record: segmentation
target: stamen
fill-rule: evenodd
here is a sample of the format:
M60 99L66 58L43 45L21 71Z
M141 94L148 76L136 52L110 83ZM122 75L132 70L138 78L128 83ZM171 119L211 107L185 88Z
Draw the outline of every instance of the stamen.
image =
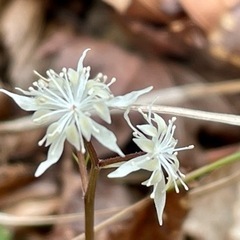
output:
M107 85L108 87L112 85L112 84L116 82L116 78L112 78L111 80Z
M47 138L46 134L38 143L39 147L40 145L41 147L46 140Z
M34 75L35 73L39 78L44 80L48 82L49 82L49 79L46 78L41 75L36 71L34 69L33 73L34 71Z
M193 149L194 147L194 145L189 145L189 146L178 148L175 149L176 152L180 151L185 150Z

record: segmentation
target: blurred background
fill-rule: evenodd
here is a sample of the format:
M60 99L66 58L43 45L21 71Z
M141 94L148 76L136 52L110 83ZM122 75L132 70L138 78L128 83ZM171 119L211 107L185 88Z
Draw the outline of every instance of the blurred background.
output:
M187 0L10 0L0 0L0 86L13 91L15 87L26 89L38 78L33 74L34 69L44 76L46 70L51 68L58 72L64 67L76 68L79 57L84 49L91 48L85 60L85 66L90 65L92 77L101 72L111 78L116 76L117 80L112 86L113 93L119 95L151 85L163 93L173 88L182 92L182 99L170 92L161 99L161 104L215 112L234 114L240 113L239 94L240 58L240 0L211 0L207 1ZM37 141L43 136L45 129L41 129L7 132L1 127L6 121L10 122L26 115L6 95L0 95L0 211L15 216L28 216L29 225L23 227L20 221L12 219L12 224L7 224L0 213L0 239L5 240L71 239L84 230L83 218L57 225L57 221L43 226L31 226L31 217L76 213L83 212L80 178L76 164L69 159L70 153L68 148L61 161L50 169L40 178L34 178L34 172L38 164L45 159L46 149L38 147ZM236 181L220 189L200 194L195 200L182 191L181 194L169 193L163 227L159 227L152 203L118 222L101 230L96 239L126 239L164 239L204 240L229 239L235 240L240 239L239 227L240 223L240 184ZM196 149L182 153L179 157L185 173L239 150L240 128L232 126L178 117L176 136L181 146L194 144ZM107 179L104 170L98 182L96 205L96 224L148 194L148 190L138 185L144 179L144 174L118 182ZM130 141L131 131L119 115L113 115L113 123L110 127L118 137L118 142L125 153L136 152L137 148ZM191 184L192 189L235 173L239 166L234 166ZM96 145L100 157L113 156L107 150L100 146ZM136 114L133 119L137 124L141 121ZM192 86L188 91L182 86ZM164 115L165 120L172 117Z

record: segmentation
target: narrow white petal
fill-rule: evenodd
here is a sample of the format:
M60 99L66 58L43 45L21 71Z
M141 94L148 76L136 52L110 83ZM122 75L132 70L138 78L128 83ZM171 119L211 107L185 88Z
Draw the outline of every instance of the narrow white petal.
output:
M149 152L153 152L154 148L154 142L152 140L145 138L144 139L142 138L136 139L138 138L134 138L133 140L138 147L143 151L148 153Z
M128 107L135 102L138 98L139 97L144 94L152 90L153 87L152 86L138 91L134 91L129 93L122 96L118 96L113 98L107 102L108 106L115 108L124 108Z
M72 84L72 88L74 87L76 88L79 83L78 82L78 76L79 76L78 72L70 68L69 68L67 72L68 76L69 79L71 84Z
M71 114L65 114L56 122L55 122L48 126L47 133L46 132L47 137L46 146L47 146L58 140L60 135L64 137L64 141L66 137L65 132L66 127L70 124L72 116Z
M158 220L160 225L164 224L163 223L162 217L163 215L163 211L165 206L166 200L166 191L164 190L165 186L164 180L162 180L154 186L154 193L152 197L154 198L154 202L157 212Z
M64 146L65 138L65 134L66 133L62 132L58 139L52 144L51 145L49 148L48 153L48 155L51 159L54 155L54 157L60 158L60 157L62 154Z
M137 125L138 129L140 130L145 134L152 137L157 135L157 130L153 125L147 124L143 124L141 125Z
M134 158L130 160L132 163L133 164L139 167L139 168L146 163L148 163L149 159L148 154L143 154L145 155L141 155Z
M99 117L105 121L106 122L110 124L111 122L111 118L109 109L106 104L107 103L102 102L98 102L94 104L93 105L93 106L97 113Z
M23 109L27 111L34 111L38 109L38 107L35 102L33 98L31 97L22 96L14 93L12 93L6 90L2 89L0 89L0 92L2 92L4 93L13 99L16 103L17 104Z
M34 175L36 176L34 177L38 177L42 175L48 168L59 160L58 158L54 157L53 158L49 158L40 164L37 169Z
M89 78L90 72L90 67L85 67L87 68L83 68L81 72L78 72L78 80L77 78L78 85L74 88L73 89L73 93L75 101L82 101L87 96L87 92L86 85Z
M162 171L158 171L157 168L151 175L149 179L143 182L142 181L142 185L145 185L149 187L149 186L154 185L155 185L159 182L160 182L163 176L163 175Z
M73 122L68 126L66 128L66 138L79 152L80 150L80 143L79 134L76 126Z
M154 116L154 120L157 124L158 131L161 132L165 129L167 128L167 126L163 118L157 114L154 113L153 116Z
M34 123L42 125L48 123L52 123L50 122L56 121L60 119L65 115L67 114L67 113L66 109L54 110L56 111L41 109L35 112L32 117ZM69 118L69 113L68 116Z
M50 124L47 129L46 136L47 140L45 146L47 146L51 144L58 139L58 138L60 134L57 130L57 129L59 126L60 125L56 122L55 122L51 124Z
M139 170L140 168L133 164L132 164L131 160L129 161L124 163L114 171L109 174L108 175L109 178L115 178L124 177L131 173L132 172Z
M92 122L91 118L88 117L83 114L80 114L78 115L79 119L75 121L78 121L79 125L78 124L80 132L79 134L82 134L86 140L87 141L89 142L91 138L92 130Z
M92 125L93 123L94 128L98 130L98 132L94 131L92 131L92 135L104 146L109 149L117 153L121 156L122 156L123 158L124 154L118 146L116 142L117 142L116 136L109 130L105 127L92 120Z
M39 124L43 124L47 123L51 121L53 121L52 114L53 116L53 111L46 109L39 109L41 110L37 110L32 116L33 122Z
M91 49L89 48L85 50L84 51L81 56L78 62L77 71L77 72L81 72L83 68L83 61L86 56L87 52Z
M156 158L149 158L149 157L144 160L146 161L142 161L138 163L137 162L137 166L142 169L149 171L154 171L158 169L159 169L159 164Z
M57 162L61 156L63 151L64 143L65 138L59 138L59 140L50 146L49 150L48 151L48 155L46 160L39 165L35 173L36 178L37 177L43 174L49 167Z

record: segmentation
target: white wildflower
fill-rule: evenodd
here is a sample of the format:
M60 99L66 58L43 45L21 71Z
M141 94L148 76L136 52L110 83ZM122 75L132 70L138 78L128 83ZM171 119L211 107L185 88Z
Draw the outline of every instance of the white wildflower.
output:
M170 119L168 127L164 120L158 115L149 111L148 115L140 111L147 123L135 127L131 124L127 111L125 114L125 118L129 125L133 130L133 140L136 144L145 154L134 158L121 164L117 169L107 176L111 178L116 177L123 177L132 172L142 169L152 172L150 178L141 184L148 186L153 186L153 191L150 196L154 200L160 225L162 225L162 216L166 200L166 191L173 183L177 192L179 192L177 181L179 180L186 190L189 189L182 179L184 176L179 169L179 162L177 158L177 152L179 151L194 148L191 146L180 148L176 148L177 140L173 137L176 126L174 124L175 118ZM165 181L164 170L166 172L167 176Z
M97 115L107 123L111 123L110 109L115 108L126 108L135 101L141 95L151 90L151 87L138 91L133 92L122 96L115 97L110 90L110 86L116 79L112 79L108 84L106 76L99 74L93 79L89 79L90 75L90 67L83 67L83 61L89 49L86 49L83 53L79 60L77 70L63 68L61 73L58 74L52 70L47 70L47 79L37 74L41 78L33 83L33 87L29 87L28 91L17 88L25 96L16 94L2 89L0 91L8 95L23 109L27 111L36 111L33 115L33 121L38 124L49 125L47 129L46 134L40 142L39 140L39 145L50 146L46 161L42 162L36 171L35 176L41 175L45 170L58 161L62 154L65 140L67 140L79 151L85 154L84 139L90 142L91 136L95 137L100 143L109 149L117 153L121 156L125 156L117 144L115 135L105 127L101 125L91 118L93 114Z

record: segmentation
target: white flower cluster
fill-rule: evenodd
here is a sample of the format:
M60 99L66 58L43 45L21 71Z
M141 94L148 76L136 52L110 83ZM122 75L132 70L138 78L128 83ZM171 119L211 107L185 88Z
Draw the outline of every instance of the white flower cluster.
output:
M52 70L47 71L47 79L37 74L41 78L33 83L33 87L29 87L29 91L25 91L19 88L15 88L26 96L16 94L0 88L0 91L8 95L23 109L27 111L36 111L33 115L33 121L38 124L45 124L49 125L46 134L43 139L39 141L39 145L50 146L46 161L42 162L36 171L35 176L40 176L45 170L58 161L62 154L65 140L67 140L78 150L85 154L84 139L90 142L91 136L95 137L102 145L124 157L124 155L116 142L117 140L114 134L105 127L101 125L92 119L92 115L96 114L107 123L111 123L110 109L122 108L126 108L135 102L139 96L150 91L152 87L147 88L139 91L135 91L122 96L114 96L110 90L110 86L115 80L114 78L108 85L106 76L99 74L94 78L90 80L90 67L83 67L83 61L89 49L85 49L78 63L77 71L70 69L62 69L62 73L58 74Z
M133 131L133 140L136 144L145 154L132 159L123 163L114 171L107 176L111 178L118 177L123 177L132 172L142 169L152 172L150 178L141 184L148 186L153 186L153 191L150 197L154 199L155 206L157 211L158 219L161 226L162 224L162 216L166 200L166 191L173 183L177 192L180 192L177 183L178 179L187 191L188 187L182 180L184 176L179 169L179 163L177 156L178 151L194 148L193 145L181 148L176 148L177 140L173 137L176 126L174 124L175 118L169 121L169 125L167 126L164 120L159 115L152 113L150 108L148 115L140 111L140 112L147 123L135 127L131 124L127 111L125 114L125 118L129 125ZM166 171L167 177L167 184L166 182L163 169Z
M153 87L149 87L138 91L134 91L122 96L114 96L110 89L111 84L115 81L114 77L108 84L106 76L99 74L93 79L90 78L90 67L83 67L83 61L89 49L86 49L83 53L79 60L77 70L63 68L61 72L58 74L52 70L47 71L47 78L37 74L40 78L26 91L16 87L23 95L19 95L0 88L0 91L8 95L23 109L27 111L34 111L33 117L33 121L38 124L48 126L45 136L39 141L39 145L49 146L47 159L40 164L34 176L39 176L43 173L53 164L57 162L63 153L64 145L66 140L71 144L79 151L85 153L84 141L90 142L92 136L98 140L102 145L115 152L123 157L123 153L117 144L117 140L114 134L109 130L95 121L92 117L96 115L109 124L111 123L110 109L128 109L141 95L150 91ZM119 163L117 169L108 175L111 177L123 177L132 172L142 169L152 172L150 178L141 184L154 187L151 196L154 200L158 215L159 223L162 224L162 216L166 198L166 191L172 183L178 193L178 180L187 191L188 188L182 180L184 176L179 169L179 162L177 158L178 151L189 149L194 147L190 146L181 148L176 148L177 140L173 137L175 129L174 117L167 126L163 119L149 108L148 115L140 111L147 124L138 125L134 127L129 118L129 109L125 112L124 116L127 122L133 131L133 140L145 154L134 158L126 162ZM167 174L165 179L164 171Z

